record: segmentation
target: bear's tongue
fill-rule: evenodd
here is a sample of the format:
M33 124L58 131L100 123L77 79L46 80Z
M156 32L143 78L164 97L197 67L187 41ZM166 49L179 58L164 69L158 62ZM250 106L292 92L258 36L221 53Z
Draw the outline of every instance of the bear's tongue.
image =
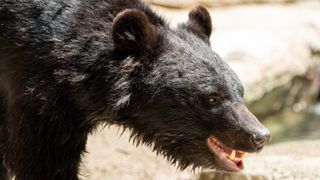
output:
M209 149L215 153L223 164L224 166L228 166L226 168L231 170L234 171L238 171L243 169L244 167L242 159L245 153L241 151L234 150L228 147L222 143L212 136L209 136L207 140L207 143L209 147Z

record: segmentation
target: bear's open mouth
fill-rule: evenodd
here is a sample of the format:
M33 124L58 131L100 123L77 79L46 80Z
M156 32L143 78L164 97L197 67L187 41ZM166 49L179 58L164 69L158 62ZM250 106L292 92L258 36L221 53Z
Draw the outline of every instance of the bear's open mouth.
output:
M225 145L212 136L209 136L207 139L207 144L212 153L214 153L218 158L219 163L225 170L234 171L239 171L243 169L244 167L242 159L243 155L244 157L244 152L235 150Z

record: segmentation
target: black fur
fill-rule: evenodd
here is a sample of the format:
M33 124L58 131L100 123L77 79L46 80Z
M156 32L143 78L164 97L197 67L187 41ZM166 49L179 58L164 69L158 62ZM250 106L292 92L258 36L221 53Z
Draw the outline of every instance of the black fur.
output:
M259 123L246 120L236 107L243 107L243 88L238 78L233 72L209 46L208 42L212 27L210 15L204 8L199 7L191 11L188 22L176 29L170 29L166 22L141 2L134 0L103 0L87 1L47 0L39 1L1 0L0 5L0 161L0 175L3 179L13 177L17 180L77 180L79 163L84 152L88 134L94 131L98 124L116 124L132 130L132 135L138 143L153 145L154 150L163 155L183 169L188 166L197 167L222 168L206 145L206 137L213 135L229 146L243 151L255 151L257 147L251 143L251 135L262 127ZM208 104L208 97L216 99L215 104Z

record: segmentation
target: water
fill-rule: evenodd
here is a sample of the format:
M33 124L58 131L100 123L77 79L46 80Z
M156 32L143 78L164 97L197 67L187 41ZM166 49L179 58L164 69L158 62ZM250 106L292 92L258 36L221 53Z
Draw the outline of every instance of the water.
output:
M302 108L302 110L299 108L288 108L280 113L273 115L261 120L265 126L269 128L272 134L272 143L276 143L286 141L298 140L307 139L320 139L320 103L316 103L318 104L311 105L306 108Z

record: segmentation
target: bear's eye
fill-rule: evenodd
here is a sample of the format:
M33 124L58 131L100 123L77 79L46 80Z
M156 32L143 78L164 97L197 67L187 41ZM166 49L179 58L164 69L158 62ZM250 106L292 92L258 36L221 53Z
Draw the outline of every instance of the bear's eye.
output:
M214 106L218 105L222 102L222 98L220 94L216 93L214 93L206 97L207 104L210 106Z

